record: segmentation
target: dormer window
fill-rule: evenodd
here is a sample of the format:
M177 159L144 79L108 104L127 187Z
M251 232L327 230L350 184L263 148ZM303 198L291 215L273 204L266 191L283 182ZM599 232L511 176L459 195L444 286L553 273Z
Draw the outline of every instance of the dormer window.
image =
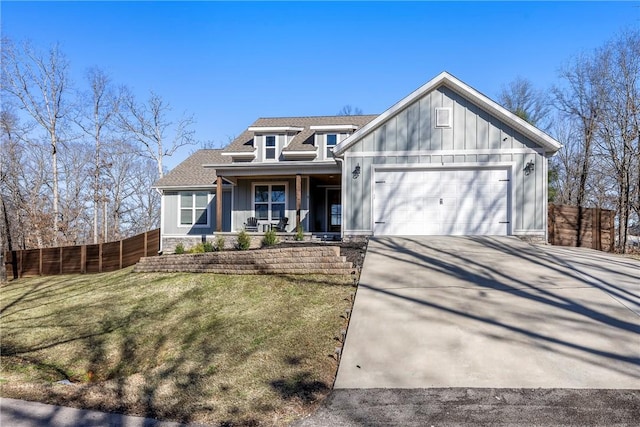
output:
M265 160L275 160L276 158L276 136L274 135L267 135L265 137L264 152L264 156Z
M326 149L325 158L330 160L333 156L333 150L335 147L337 143L337 134L327 134L326 137Z

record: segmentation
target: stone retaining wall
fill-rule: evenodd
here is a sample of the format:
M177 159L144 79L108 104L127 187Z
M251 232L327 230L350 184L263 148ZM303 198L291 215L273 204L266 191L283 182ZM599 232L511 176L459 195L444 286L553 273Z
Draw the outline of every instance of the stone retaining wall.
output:
M135 268L133 272L181 272L235 274L351 274L356 273L351 262L347 262L345 257L340 256L340 248L336 246L328 246L308 247L298 247L275 248L245 251L228 251L199 254L166 255L142 258Z

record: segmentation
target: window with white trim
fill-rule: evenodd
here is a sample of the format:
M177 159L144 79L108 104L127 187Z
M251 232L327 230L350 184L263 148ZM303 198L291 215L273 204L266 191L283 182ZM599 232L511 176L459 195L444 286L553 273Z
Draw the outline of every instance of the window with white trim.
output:
M329 159L333 158L333 150L337 144L338 136L337 134L328 134L327 133L325 143L326 141L325 147L326 145L325 159Z
M206 192L180 192L179 197L179 209L180 215L179 222L180 226L208 226L209 222L207 205L208 207L209 194Z
M276 222L285 216L287 195L287 186L283 183L276 183L272 184L254 184L254 200L253 198L255 216L258 220L263 221Z
M277 140L275 135L266 135L264 138L264 160L276 160Z

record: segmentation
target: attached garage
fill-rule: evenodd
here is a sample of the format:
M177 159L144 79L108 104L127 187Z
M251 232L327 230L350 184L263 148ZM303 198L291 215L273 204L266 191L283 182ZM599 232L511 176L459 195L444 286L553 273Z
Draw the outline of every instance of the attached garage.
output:
M536 240L546 240L547 214L548 159L562 146L551 137L446 72L423 85L337 145L333 154L342 164L343 237L373 235L517 235Z
M510 203L509 168L414 169L406 169L376 170L374 174L374 235L510 235Z

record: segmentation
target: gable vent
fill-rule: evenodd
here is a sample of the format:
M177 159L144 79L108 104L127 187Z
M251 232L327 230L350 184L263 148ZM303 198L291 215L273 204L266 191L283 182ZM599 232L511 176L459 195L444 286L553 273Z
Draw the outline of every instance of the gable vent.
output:
M435 111L436 121L435 128L450 128L452 125L452 108L436 108Z

